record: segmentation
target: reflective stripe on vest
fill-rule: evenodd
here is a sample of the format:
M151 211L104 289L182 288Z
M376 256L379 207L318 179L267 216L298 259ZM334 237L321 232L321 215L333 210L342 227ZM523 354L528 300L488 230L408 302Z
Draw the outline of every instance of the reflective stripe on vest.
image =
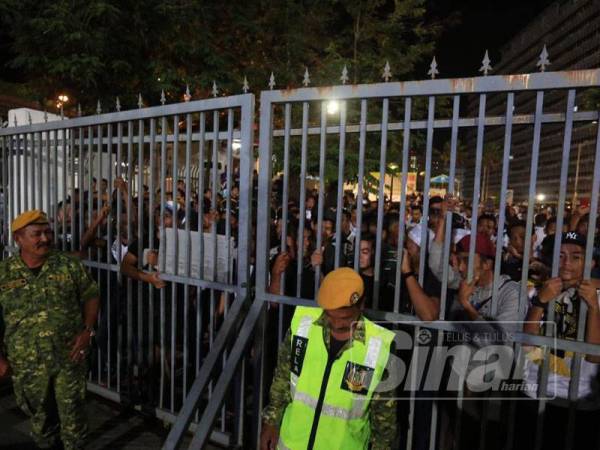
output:
M338 407L324 403L322 407L321 413L325 415L347 420L356 419L360 419L363 414L364 400L357 400L352 408L348 410L344 408ZM298 393L298 391L294 397L294 401L298 401L308 406L313 409L315 409L319 400L305 393Z

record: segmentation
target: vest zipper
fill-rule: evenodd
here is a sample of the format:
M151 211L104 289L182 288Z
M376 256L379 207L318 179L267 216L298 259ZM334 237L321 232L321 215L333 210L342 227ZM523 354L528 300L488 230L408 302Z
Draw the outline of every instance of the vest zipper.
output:
M318 401L316 407L310 435L307 447L307 450L312 450L314 446L315 439L321 412L323 405L332 366L335 361L338 357L328 356L328 360L325 369L319 396Z

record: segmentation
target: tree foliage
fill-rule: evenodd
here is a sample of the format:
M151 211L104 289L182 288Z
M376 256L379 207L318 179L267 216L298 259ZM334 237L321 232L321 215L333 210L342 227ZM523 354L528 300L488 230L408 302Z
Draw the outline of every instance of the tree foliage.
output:
M426 18L425 0L306 0L206 1L180 0L3 0L0 4L0 19L12 43L13 56L8 64L23 71L23 78L40 92L40 100L55 99L58 92L66 92L89 111L95 109L97 99L113 105L115 96L120 96L122 104L134 106L139 91L144 98L158 98L163 88L171 101L180 100L187 84L198 98L209 94L214 79L223 93L239 92L245 75L254 90L265 88L271 71L276 75L277 87L296 87L300 85L305 66L309 68L313 84L338 84L342 66L347 65L351 82L380 82L383 64L389 59L395 79L404 79L412 75L417 64L432 53L435 39L441 28L439 23Z

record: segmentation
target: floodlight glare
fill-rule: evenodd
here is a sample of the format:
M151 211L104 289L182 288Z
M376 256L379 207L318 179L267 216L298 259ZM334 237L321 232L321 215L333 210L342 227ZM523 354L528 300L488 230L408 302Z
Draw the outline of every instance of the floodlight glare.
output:
M331 115L335 114L339 112L339 102L335 100L330 100L327 104L327 113Z

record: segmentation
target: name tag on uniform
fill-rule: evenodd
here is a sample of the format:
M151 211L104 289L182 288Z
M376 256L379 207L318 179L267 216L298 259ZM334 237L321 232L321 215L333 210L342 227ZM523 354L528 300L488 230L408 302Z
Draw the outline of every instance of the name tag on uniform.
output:
M0 291L4 291L16 288L25 286L27 284L27 280L23 278L21 279L14 280L4 284L4 285L0 286Z
M293 337L292 343L291 366L291 370L295 375L300 376L306 352L308 342L308 338L303 337L295 335Z
M344 390L357 394L366 395L368 392L372 380L374 369L354 362L348 361L346 365L342 382L340 387Z
M65 274L49 274L46 278L50 281L54 281L64 283L70 281L70 279L69 275Z

